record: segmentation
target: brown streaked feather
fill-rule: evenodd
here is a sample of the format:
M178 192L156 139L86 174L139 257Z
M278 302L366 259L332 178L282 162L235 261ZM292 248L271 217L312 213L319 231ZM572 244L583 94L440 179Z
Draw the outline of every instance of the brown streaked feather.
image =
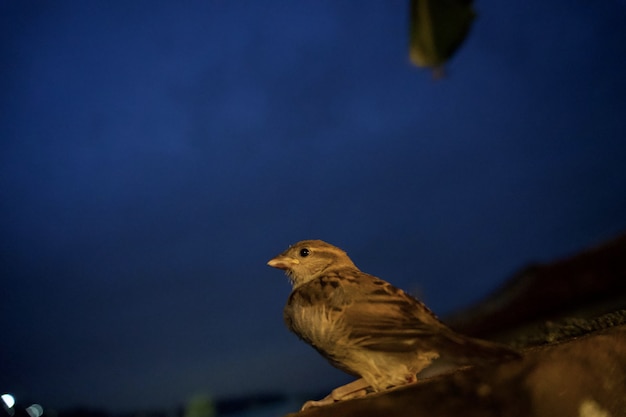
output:
M446 327L423 304L401 290L378 278L353 269L348 269L325 275L294 290L288 303L301 308L313 308L322 304L330 311L335 322L340 317L355 347L367 349L395 352L412 351L418 349L421 341L439 337L439 333ZM308 333L307 329L294 329L287 318L289 327L297 333Z

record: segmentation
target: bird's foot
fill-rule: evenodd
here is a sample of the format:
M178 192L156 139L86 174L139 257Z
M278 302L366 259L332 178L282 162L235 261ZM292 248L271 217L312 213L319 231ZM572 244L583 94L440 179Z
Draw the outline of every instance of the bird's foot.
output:
M334 389L329 395L322 399L317 401L313 400L308 401L302 406L301 411L312 407L317 407L331 404L335 402L358 398L363 397L368 394L368 390L370 386L364 379L359 379L352 382Z

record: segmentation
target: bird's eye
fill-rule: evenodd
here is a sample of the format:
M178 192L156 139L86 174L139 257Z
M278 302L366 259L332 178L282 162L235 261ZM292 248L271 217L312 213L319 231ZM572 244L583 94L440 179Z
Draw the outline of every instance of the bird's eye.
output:
M299 253L301 257L305 257L309 255L310 252L309 251L307 248L302 248L304 249L301 249Z

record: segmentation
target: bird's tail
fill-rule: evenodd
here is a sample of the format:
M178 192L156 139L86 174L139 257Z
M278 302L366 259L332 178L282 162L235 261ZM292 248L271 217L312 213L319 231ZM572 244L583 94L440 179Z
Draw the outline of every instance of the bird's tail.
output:
M452 332L448 335L448 339L455 343L447 345L453 347L450 352L442 352L442 357L447 357L460 365L470 365L491 362L506 361L520 358L522 354L510 347L499 343L473 338Z

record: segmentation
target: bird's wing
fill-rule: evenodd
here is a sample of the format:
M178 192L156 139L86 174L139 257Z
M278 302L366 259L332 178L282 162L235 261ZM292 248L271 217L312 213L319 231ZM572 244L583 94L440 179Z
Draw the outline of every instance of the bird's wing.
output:
M419 351L421 346L432 348L443 335L448 332L448 328L439 321L430 310L417 300L385 281L357 270L349 269L322 277L320 281L327 281L327 288L337 287L330 291L326 291L326 302L330 308L336 311L336 317L350 333L349 340L356 346L371 350L394 352Z

